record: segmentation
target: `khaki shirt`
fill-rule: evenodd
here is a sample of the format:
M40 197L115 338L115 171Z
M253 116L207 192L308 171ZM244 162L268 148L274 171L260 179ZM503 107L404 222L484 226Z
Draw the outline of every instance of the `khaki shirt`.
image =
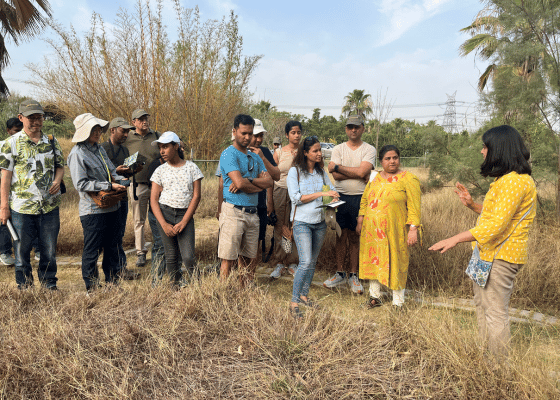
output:
M149 133L143 136L131 130L127 139L123 145L128 149L130 154L132 155L137 152L146 158L146 163L144 169L136 174L136 182L145 184L149 184L148 177L148 166L160 156L159 148L151 145L152 141L158 140L160 134L150 129Z

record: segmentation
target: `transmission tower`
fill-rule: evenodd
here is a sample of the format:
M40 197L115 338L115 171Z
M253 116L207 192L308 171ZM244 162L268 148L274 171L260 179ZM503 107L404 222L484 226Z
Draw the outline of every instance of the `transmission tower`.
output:
M447 95L448 99L446 103L446 108L444 116L443 125L444 130L450 134L453 134L457 132L456 115L456 111L455 100L456 92L454 92L453 95Z

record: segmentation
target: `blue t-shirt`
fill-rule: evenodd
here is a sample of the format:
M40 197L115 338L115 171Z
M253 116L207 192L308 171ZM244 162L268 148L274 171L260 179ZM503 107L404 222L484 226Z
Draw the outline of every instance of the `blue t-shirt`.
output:
M228 192L232 181L227 173L238 170L243 178L257 178L261 172L266 171L264 164L259 156L249 151L246 154L238 150L232 145L223 151L220 157L220 168L224 183L223 192L223 197L225 201L231 204L242 206L258 206L258 193L254 193L250 194L239 191L235 193Z

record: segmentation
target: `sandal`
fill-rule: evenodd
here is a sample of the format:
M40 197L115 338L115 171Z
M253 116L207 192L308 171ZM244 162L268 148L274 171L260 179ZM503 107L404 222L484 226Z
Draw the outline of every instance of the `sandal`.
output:
M293 318L297 320L303 319L303 314L300 310L298 306L297 306L293 308L290 308L290 312L291 312Z
M300 296L300 300L301 304L302 304L307 307L312 308L318 309L319 307L317 303L315 301L308 298L308 300L303 300Z
M365 302L365 307L368 309L372 309L378 307L379 307L382 305L382 301L380 299L370 296L366 303Z

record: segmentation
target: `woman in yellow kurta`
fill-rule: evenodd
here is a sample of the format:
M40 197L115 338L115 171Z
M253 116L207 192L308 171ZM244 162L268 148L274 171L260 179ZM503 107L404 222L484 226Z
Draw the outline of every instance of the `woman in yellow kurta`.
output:
M370 181L363 192L356 231L360 233L359 275L360 279L370 279L370 297L367 303L368 308L376 307L381 305L381 285L386 286L393 291L393 304L400 307L404 302L404 290L406 285L409 260L408 246L416 244L418 239L418 228L420 224L420 216L421 192L418 178L409 172L400 170L400 153L397 147L392 145L387 145L380 150L379 157L384 171L377 174Z

